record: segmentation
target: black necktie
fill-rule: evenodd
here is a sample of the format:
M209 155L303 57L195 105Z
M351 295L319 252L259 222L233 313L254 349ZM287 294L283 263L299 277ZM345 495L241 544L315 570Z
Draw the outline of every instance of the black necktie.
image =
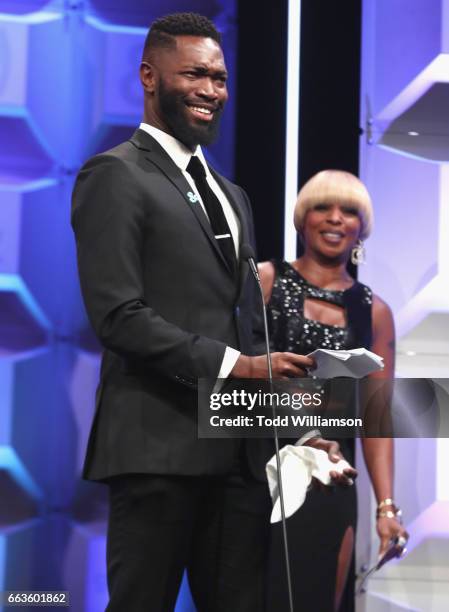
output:
M194 181L208 215L213 232L230 270L235 275L237 268L236 255L232 235L223 211L222 205L210 187L206 179L206 173L203 165L197 156L192 156L186 170L192 177Z

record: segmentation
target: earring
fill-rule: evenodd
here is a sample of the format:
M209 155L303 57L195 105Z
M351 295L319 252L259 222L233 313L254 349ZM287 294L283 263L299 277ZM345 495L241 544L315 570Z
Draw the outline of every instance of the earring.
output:
M356 265L365 264L366 262L365 251L363 241L359 239L356 244L353 248L351 252L351 264Z

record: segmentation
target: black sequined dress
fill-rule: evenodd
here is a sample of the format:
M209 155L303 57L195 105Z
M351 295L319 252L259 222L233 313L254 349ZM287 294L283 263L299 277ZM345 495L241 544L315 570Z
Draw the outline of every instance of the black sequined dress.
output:
M318 348L347 349L362 347L370 349L372 338L372 292L368 287L356 281L349 289L342 291L327 290L313 285L300 275L289 263L273 261L276 273L270 301L268 305L268 318L272 349L276 351L284 351L307 354ZM343 537L348 527L355 529L357 516L355 487L337 488L329 495L313 489L309 492L303 505L294 515L287 520L295 612L334 612L335 586L338 554ZM288 610L281 527L278 523L272 526L268 582L267 612L283 612ZM322 300L341 307L345 310L346 326L342 327L325 324L304 318L304 303L306 299ZM340 612L352 612L354 608L354 563L351 570L340 608ZM352 440L339 440L344 457L354 465L354 445Z

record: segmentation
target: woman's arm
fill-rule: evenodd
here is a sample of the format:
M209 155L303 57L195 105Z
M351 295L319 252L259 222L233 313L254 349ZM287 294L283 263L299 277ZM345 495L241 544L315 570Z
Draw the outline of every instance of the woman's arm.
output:
M258 269L261 283L263 291L265 304L267 304L270 300L275 277L275 270L274 265L269 261L258 263Z
M394 499L393 491L394 457L394 446L392 437L362 438L362 447L365 460L378 504L385 500ZM373 301L373 341L371 350L383 358L384 362L384 369L380 372L374 374L370 377L384 379L386 384L385 393L389 394L394 375L395 341L394 321L391 310L388 305L375 295ZM409 536L396 518L381 517L377 519L377 530L380 540L379 554L383 553L386 549L390 540L398 535ZM390 504L384 504L380 512L394 511L394 507Z

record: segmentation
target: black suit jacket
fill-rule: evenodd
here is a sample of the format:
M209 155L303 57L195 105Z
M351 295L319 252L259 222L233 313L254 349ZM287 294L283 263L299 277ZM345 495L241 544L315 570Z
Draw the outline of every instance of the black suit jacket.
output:
M211 474L228 471L239 451L240 441L197 439L197 378L217 376L227 344L251 355L254 305L254 283L246 262L241 262L238 282L230 273L212 233L210 225L199 203L191 203L187 195L191 188L177 167L153 137L138 129L130 140L88 161L78 175L73 194L72 223L76 237L80 282L89 318L104 348L94 422L89 440L84 475L91 479L102 479L122 473L141 472L176 474ZM241 243L254 241L249 200L243 190L211 170L239 218Z
M94 421L89 439L84 471L85 478L99 480L125 473L199 475L224 473L230 470L243 446L253 475L264 478L264 466L274 447L267 440L197 439L197 379L202 378L214 379L219 371L227 345L247 354L254 354L253 345L262 346L260 296L246 261L240 261L239 279L230 273L212 232L210 224L200 204L191 202L187 195L191 188L182 173L154 138L138 129L130 140L88 161L79 173L73 193L72 224L76 236L79 274L83 296L91 323L104 348ZM240 243L254 244L251 207L245 191L210 169L235 211L240 224Z

